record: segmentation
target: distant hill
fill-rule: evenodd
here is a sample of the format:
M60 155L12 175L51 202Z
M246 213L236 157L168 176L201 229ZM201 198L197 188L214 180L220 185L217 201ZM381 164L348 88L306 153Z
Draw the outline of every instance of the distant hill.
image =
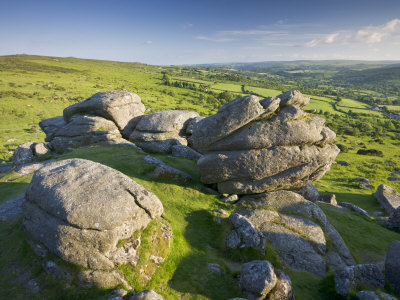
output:
M352 60L298 60L296 61L270 61L260 62L242 63L238 62L232 63L224 63L206 64L194 65L200 67L225 68L258 72L271 72L274 70L278 71L287 70L293 70L299 68L317 70L315 69L326 70L361 70L373 68L383 67L388 65L399 64L400 61L374 61Z

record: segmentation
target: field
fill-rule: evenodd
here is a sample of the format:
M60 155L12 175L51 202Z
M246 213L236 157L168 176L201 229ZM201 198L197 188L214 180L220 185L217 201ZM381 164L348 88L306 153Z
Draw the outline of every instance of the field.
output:
M20 144L31 140L44 141L44 134L37 125L40 120L62 115L63 108L85 99L96 92L123 88L138 94L150 113L162 110L175 109L195 110L205 117L216 112L217 107L200 99L210 95L200 90L164 85L163 74L168 73L173 80L185 81L208 86L217 93L225 91L242 94L242 83L233 81L205 80L205 76L223 76L215 70L161 67L141 64L53 57L23 56L0 57L0 163L10 162L13 150ZM249 251L231 251L226 249L224 242L228 229L226 223L218 224L211 210L222 208L229 212L236 207L218 201L217 196L210 194L200 182L195 162L163 155L155 156L190 174L197 180L187 187L167 182L155 181L149 176L154 167L142 163L143 155L123 146L91 146L75 149L57 159L78 157L100 162L121 171L155 193L164 204L166 218L171 224L174 236L169 259L159 268L151 281L143 286L134 279L135 270L127 269L122 270L136 290L153 288L161 293L167 299L226 299L240 296L235 276L241 263L253 259L263 259L261 254ZM327 124L339 133L335 142L347 148L335 159L349 162L349 167L334 164L324 177L315 183L321 193L334 193L337 200L354 203L370 213L383 212L373 194L381 183L388 184L400 192L400 182L389 182L388 178L392 172L400 170L400 141L398 124L381 113L371 111L368 104L348 98L338 101L332 96L318 96L310 94L311 102L305 109L317 109L316 114L326 118ZM9 271L13 263L19 263L23 271L29 271L38 281L44 293L40 296L48 299L97 299L106 296L110 291L93 289L86 291L78 289L66 289L58 282L50 278L42 269L41 262L34 254L26 242L21 218L13 222L0 222L0 288L5 298L22 299L35 299L22 284L10 284L10 280L19 274ZM352 212L338 212L325 205L319 204L342 235L355 259L360 263L377 262L384 258L389 244L394 240L400 240L400 234L385 228L374 219L368 220ZM285 270L292 279L297 299L336 299L332 273L321 279L307 273ZM12 171L0 175L0 204L23 192L31 179L31 175L21 176ZM278 95L282 91L263 87L245 84L246 89L264 97ZM216 262L223 266L223 276L209 275L206 262ZM373 189L361 189L352 179L362 175L372 181ZM383 151L382 157L355 154L364 148ZM350 114L349 110L356 112L361 115Z

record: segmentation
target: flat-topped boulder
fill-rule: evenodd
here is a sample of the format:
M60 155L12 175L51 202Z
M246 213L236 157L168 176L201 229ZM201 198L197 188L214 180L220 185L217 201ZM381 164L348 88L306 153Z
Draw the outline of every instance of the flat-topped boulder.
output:
M381 206L388 214L392 214L399 206L400 208L400 193L398 192L394 189L387 185L381 184L378 188L375 194L376 198L378 199L379 203Z
M54 254L65 260L89 269L98 270L111 269L121 264L128 263L134 264L137 260L135 249L137 245L134 241L126 243L124 247L132 246L132 250L119 248L117 244L119 240L129 239L135 231L144 229L150 221L161 216L163 207L159 199L153 194L125 175L109 167L91 161L80 159L71 159L48 164L35 173L26 192L26 200L24 204L24 226L28 234L34 239L41 242Z
M83 101L72 105L64 109L63 116L65 121L68 123L75 114L90 114L103 117L114 122L117 127L122 131L131 119L144 113L145 107L141 101L140 97L136 94L123 90L118 90L116 91L112 91L100 92L95 94Z

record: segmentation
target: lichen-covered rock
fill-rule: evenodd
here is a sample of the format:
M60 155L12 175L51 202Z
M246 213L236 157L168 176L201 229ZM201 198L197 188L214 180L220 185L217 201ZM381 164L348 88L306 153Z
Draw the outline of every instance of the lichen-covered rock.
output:
M358 300L380 300L379 296L374 292L372 291L361 291L357 293L356 296Z
M400 241L393 241L389 247L385 261L385 276L387 281L391 286L395 292L400 293L400 275L399 277L400 271Z
M217 114L208 117L201 120L194 125L192 136L193 145L194 149L202 150L207 148L207 146L212 144L225 137L231 133L255 119L264 113L265 110L259 101L258 97L252 95L238 98L224 105L219 109Z
M326 260L332 270L344 266L351 265L355 263L343 240L339 234L328 221L322 210L314 203L305 199L299 194L289 191L276 191L274 192L244 196L239 200L238 207L232 214L230 219L242 219L246 221L247 226L238 226L244 223L232 222L233 230L228 236L226 241L227 247L234 248L244 246L251 246L261 250L266 240L274 248L282 261L287 266L296 270L306 271L322 277L326 271ZM253 233L248 235L245 243L241 227L258 230L258 236L250 230L245 231ZM327 251L326 242L329 237L332 243L331 250Z
M348 266L344 268L337 271L334 276L336 292L342 296L347 296L351 289L355 289L361 285L367 285L371 286L376 289L383 288L385 283L385 280L383 274L375 264L359 264L361 265Z
M378 187L378 188L375 194L375 195L378 200L381 207L385 209L385 211L389 214L393 213L399 206L400 208L400 193L398 192L394 189L389 186L382 184Z
M310 98L303 96L302 93L297 90L289 90L277 96L277 98L281 99L280 104L281 107L283 107L291 105L295 106L300 107L300 108L309 104Z
M63 114L64 120L68 123L75 114L90 114L103 117L114 122L118 129L122 131L131 119L144 113L145 108L139 96L125 90L119 90L117 91L109 91L96 93L82 102L77 103L65 108Z
M255 260L242 265L239 285L242 289L244 294L249 293L257 297L255 299L266 297L269 292L274 288L277 283L277 278L273 268L272 264L265 260Z
M161 216L163 207L159 199L153 194L120 172L95 162L79 159L71 159L47 164L35 173L26 192L26 200L24 204L24 228L32 238L41 242L53 253L65 260L95 270L111 269L123 263L135 265L136 259L129 251L118 251L117 244L119 240L129 239L135 231L145 228L150 221Z
M98 270L92 271L85 270L78 273L78 277L80 282L80 286L84 288L91 288L94 286L101 288L111 288L116 286L121 285L128 290L132 288L122 275L116 270L108 271L107 272Z
M204 156L198 160L198 166L202 181L207 184L217 184L219 192L229 194L250 194L283 189L298 189L322 177L328 170L339 152L338 148L331 143L337 135L324 125L325 120L319 117L312 117L300 108L309 102L309 98L302 96L300 92L293 90L284 93L276 98L269 97L260 101L254 96L249 96L238 98L222 106L216 114L196 122L190 141L192 147L197 150L204 151Z
M371 219L370 215L363 209L359 207L358 206L351 203L345 202L339 202L338 204L342 207L346 208L357 213L366 218Z
M38 157L43 157L49 154L50 153L50 149L48 148L46 144L42 143L34 143L31 147L32 150L34 155Z
M20 144L16 150L14 151L12 159L13 161L13 165L16 166L23 165L31 162L34 160L34 156L33 152L31 148L35 143L36 142L29 142L21 144Z
M327 145L321 148L316 146L292 147L279 147L263 150L231 151L211 152L199 159L198 166L202 181L207 184L218 183L218 188L221 193L234 194L245 194L258 193L280 189L299 188L314 181L322 176L328 170L331 163L339 152L339 149L334 145Z
M273 298L271 299L278 300L295 300L294 293L292 286L292 283L288 275L286 275L283 271L279 270L276 273L278 279L278 283L273 292Z
M221 150L240 150L263 149L280 146L294 146L304 144L319 144L332 142L336 135L330 129L324 126L325 120L319 117L314 117L307 120L297 120L282 123L278 122L271 123L259 121L251 122L214 143L200 149L203 150L212 151Z

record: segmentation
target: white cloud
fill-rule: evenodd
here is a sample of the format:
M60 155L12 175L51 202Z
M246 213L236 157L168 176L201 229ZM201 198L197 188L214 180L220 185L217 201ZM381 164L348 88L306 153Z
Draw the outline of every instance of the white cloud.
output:
M341 45L350 44L375 44L380 43L390 38L390 37L395 38L400 36L400 19L394 19L384 24L379 26L367 26L356 31L348 30L340 31L317 38L305 43L305 46L310 48L323 45L337 44Z
M144 44L149 45L153 43L151 40L148 40L144 42Z
M224 42L228 42L236 40L232 38L224 38L212 37L200 36L196 36L195 39L202 40L210 41L215 42L219 42L217 43Z

